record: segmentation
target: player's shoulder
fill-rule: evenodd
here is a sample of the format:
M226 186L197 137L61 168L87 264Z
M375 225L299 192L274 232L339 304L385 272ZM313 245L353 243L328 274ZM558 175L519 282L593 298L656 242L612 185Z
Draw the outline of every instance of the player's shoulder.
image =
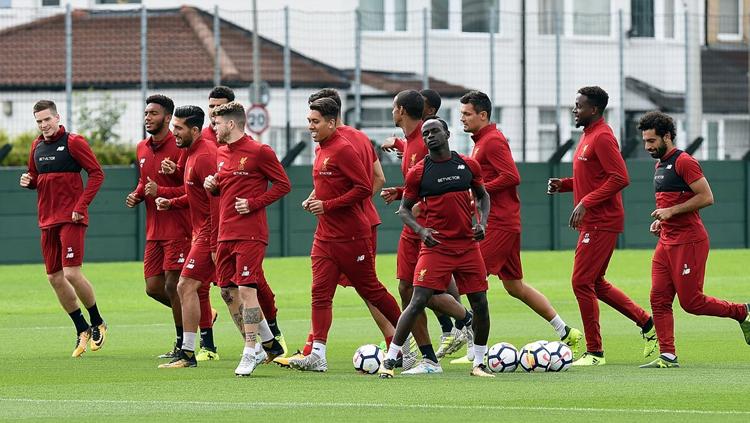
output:
M68 133L68 143L69 147L74 148L86 148L90 149L90 145L84 136L76 133Z
M675 160L675 165L678 171L686 168L691 169L700 169L701 167L699 161L694 157L690 154L682 150Z

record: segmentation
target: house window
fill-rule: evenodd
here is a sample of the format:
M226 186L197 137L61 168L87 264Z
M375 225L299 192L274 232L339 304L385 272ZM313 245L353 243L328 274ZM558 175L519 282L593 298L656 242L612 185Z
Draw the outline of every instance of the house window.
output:
M408 14L407 7L407 0L395 0L394 5L394 31L407 31L407 18Z
M495 122L498 126L502 123L502 107L498 106L494 106L492 110L491 119L491 121Z
M741 159L750 146L748 142L748 133L750 133L750 123L746 120L724 120L724 159Z
M13 113L13 102L10 100L4 100L3 103L2 111L4 116L8 117L12 117Z
M359 8L361 19L361 29L365 31L385 31L385 19L384 0L359 0Z
M60 5L60 0L42 0L41 5L44 7L59 7Z
M449 9L450 0L431 0L431 29L436 29L445 30L449 29L450 13L449 14L450 7Z
M490 25L494 24L492 32L498 32L499 26L499 0L462 0L462 32L469 32L486 33L490 31ZM495 11L494 22L490 13L494 6Z
M707 124L707 148L708 152L707 157L708 160L718 160L719 127L719 123L716 121L708 121Z
M672 39L675 36L674 31L674 25L675 15L674 4L674 0L664 0L663 21L663 30L664 38Z
M126 4L140 4L143 2L140 0L95 0L95 3L99 5L107 5Z
M611 17L609 0L574 0L573 5L573 31L575 35L587 35L610 36L610 25Z
M740 29L741 9L740 0L719 0L718 34L721 38L722 34L731 38L735 38L741 35Z
M0 8L10 8L11 6L11 0L0 0Z
M556 20L560 27L560 34L564 33L563 3L558 0L539 0L538 31L540 35L552 35L556 34Z
M631 0L631 24L630 37L654 37L654 0Z
M539 121L538 129L539 145L539 161L547 161L550 157L557 149L558 145L557 132L557 126L555 109L544 108L540 108L538 117Z
M362 108L360 117L361 117L360 127L377 128L389 128L393 127L392 108L388 107L383 108Z

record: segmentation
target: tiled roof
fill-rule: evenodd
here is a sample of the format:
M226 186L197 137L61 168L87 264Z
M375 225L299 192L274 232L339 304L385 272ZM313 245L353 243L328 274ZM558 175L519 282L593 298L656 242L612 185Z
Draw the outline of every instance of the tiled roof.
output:
M418 91L422 89L422 75L406 72L397 72L377 71L363 70L361 74L361 79L362 83L384 92L391 96L395 95L402 90L413 89ZM437 91L442 97L452 97L461 96L471 89L462 86L449 83L445 81L430 77L429 80L429 88ZM352 70L346 70L346 74L350 80L354 79Z

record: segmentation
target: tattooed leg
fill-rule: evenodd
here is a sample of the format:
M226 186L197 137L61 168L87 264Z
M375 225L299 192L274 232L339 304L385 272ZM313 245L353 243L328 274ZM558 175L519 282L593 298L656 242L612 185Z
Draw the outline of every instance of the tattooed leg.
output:
M245 335L242 314L242 303L239 297L238 288L236 287L225 287L221 289L222 298L226 303L233 321L244 339Z
M257 290L253 287L243 287L245 286L239 288L240 297L242 301L242 320L244 325L245 341L245 346L254 348L258 331L258 326L263 318L263 316L257 297Z

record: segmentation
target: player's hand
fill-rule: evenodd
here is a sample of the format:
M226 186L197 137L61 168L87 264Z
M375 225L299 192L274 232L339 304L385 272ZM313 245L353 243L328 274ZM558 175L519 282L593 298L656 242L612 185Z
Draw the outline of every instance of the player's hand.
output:
M484 239L485 237L485 226L479 223L473 226L473 239L476 241L480 241Z
M413 207L412 208L412 214L415 218L419 216L421 214L421 210L420 203L415 203Z
M235 197L236 202L235 203L235 207L236 211L240 214L247 214L250 212L249 203L248 199L238 198L240 197Z
M148 182L145 184L144 188L144 192L146 196L149 196L156 197L157 193L158 186L156 182L154 182L151 178L147 176L147 178Z
M425 245L429 247L433 247L441 243L435 239L432 235L439 232L431 228L426 228L422 227L417 233L420 237Z
M308 197L301 203L302 208L306 210L308 210L310 201L316 199L314 190L312 191Z
M393 187L387 187L389 188L384 188L382 189L380 194L381 198L385 201L386 204L389 204L396 200L398 195L398 191L397 188Z
M161 163L161 172L164 174L173 174L176 170L177 166L175 162L171 161L170 158L165 158Z
M308 205L307 210L314 215L317 216L324 214L325 212L322 200L313 199L308 202Z
M385 152L391 152L398 151L396 147L395 146L397 138L395 136L391 136L386 138L381 146L381 150Z
M130 193L126 198L126 206L130 208L133 208L142 201L142 199L136 196L135 193Z
M80 222L84 219L84 215L80 213L73 211L71 217L73 222L77 223Z
M205 178L204 183L204 188L208 191L214 193L218 192L218 185L216 181L216 176L214 175L209 175Z
M656 220L651 223L649 230L653 235L659 237L661 229L661 221L657 220Z
M171 208L171 204L170 200L163 197L159 197L155 199L155 203L157 207L157 210L162 211L168 210Z
M584 216L586 212L586 208L581 201L574 209L570 217L569 222L569 227L573 229L579 229L582 224Z
M660 208L662 209L658 209L654 210L651 214L651 218L652 217L660 221L668 220L669 219L674 216L674 214L671 208Z
M32 176L28 173L23 173L20 178L20 186L25 188L29 187L32 181Z
M562 180L559 178L548 178L547 192L545 192L549 195L556 194L554 193L559 193L559 191L562 185Z

